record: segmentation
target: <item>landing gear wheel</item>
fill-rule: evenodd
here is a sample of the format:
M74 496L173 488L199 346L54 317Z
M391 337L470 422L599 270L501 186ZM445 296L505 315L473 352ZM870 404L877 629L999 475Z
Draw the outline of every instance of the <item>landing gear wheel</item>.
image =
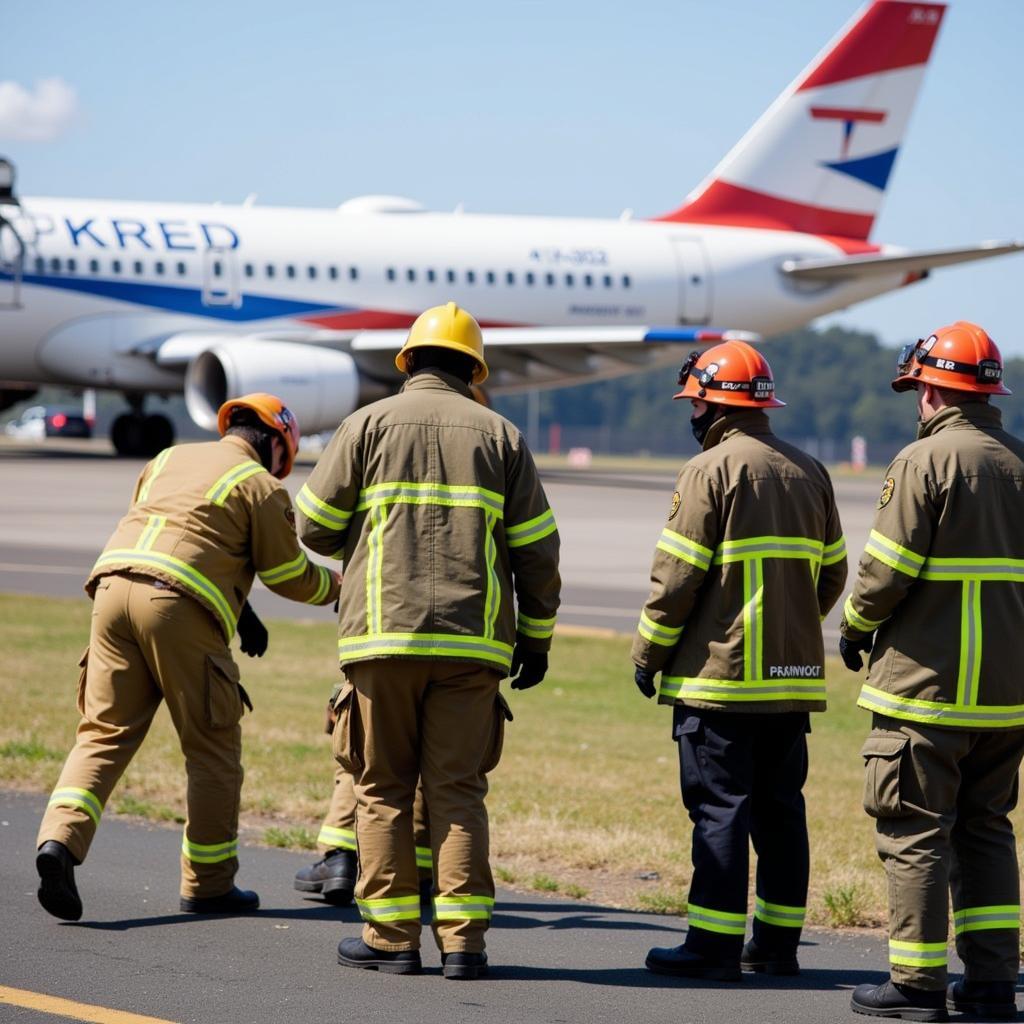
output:
M142 454L143 442L143 429L144 417L133 413L125 413L118 416L114 421L111 428L111 440L118 454L124 456L137 456Z
M174 440L174 428L172 422L166 416L159 414L151 414L144 418L142 426L142 440L144 449L141 454L151 457L171 446Z

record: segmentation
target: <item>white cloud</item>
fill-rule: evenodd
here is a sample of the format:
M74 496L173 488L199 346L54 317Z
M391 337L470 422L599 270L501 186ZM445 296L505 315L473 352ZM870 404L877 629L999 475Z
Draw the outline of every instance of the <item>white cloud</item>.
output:
M34 92L14 81L0 81L0 139L37 142L52 142L69 127L78 113L78 98L75 89L59 77L37 80Z

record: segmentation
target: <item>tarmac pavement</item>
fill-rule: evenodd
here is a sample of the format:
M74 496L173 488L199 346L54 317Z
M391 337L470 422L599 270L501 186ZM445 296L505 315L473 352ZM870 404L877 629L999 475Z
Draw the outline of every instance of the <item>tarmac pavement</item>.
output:
M0 790L0 1021L29 1024L85 1019L107 1024L134 1024L138 1019L113 1016L111 1008L179 1024L320 1024L347 1021L389 1024L571 1024L779 1022L798 1024L859 1020L848 1010L850 990L858 983L884 979L885 943L879 933L808 930L799 955L804 970L796 979L746 975L740 984L699 984L653 975L642 967L648 947L678 945L686 933L679 919L501 890L487 946L493 969L487 979L460 983L444 980L429 930L424 930L424 976L390 976L338 967L334 954L340 938L360 933L356 909L336 908L292 890L293 874L310 856L243 845L239 883L260 892L263 907L257 915L237 918L198 917L178 912L179 831L106 815L87 862L75 872L86 910L82 922L64 923L46 915L35 899L34 838L47 799L42 795ZM91 1016L58 1014L6 1004L11 988L92 1005Z

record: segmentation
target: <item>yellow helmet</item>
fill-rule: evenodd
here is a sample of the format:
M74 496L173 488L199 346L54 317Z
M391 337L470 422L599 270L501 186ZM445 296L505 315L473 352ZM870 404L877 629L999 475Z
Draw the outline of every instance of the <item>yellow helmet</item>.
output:
M488 375L488 368L483 355L483 341L480 326L472 315L454 302L449 302L445 305L433 307L422 313L412 325L405 343L395 359L395 365L402 373L407 373L406 355L414 348L428 346L448 349L471 356L477 363L471 382L478 385L484 382Z

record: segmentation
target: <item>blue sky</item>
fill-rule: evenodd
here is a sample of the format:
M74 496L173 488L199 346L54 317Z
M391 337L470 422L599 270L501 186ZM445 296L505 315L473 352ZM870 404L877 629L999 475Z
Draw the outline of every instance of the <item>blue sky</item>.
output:
M234 202L255 191L264 204L329 206L365 192L406 194L437 210L463 203L468 211L617 217L625 207L644 217L673 209L857 8L856 0L697 0L602 2L400 2L6 4L1 79L32 90L40 79L61 78L74 92L56 139L21 141L0 135L0 152L16 160L23 194ZM873 239L923 248L1024 236L1022 101L1024 97L1024 3L1019 0L952 0ZM1006 351L1024 353L1019 293L1024 282L1024 254L936 273L929 282L822 320L871 329L893 344L960 317L984 323Z

